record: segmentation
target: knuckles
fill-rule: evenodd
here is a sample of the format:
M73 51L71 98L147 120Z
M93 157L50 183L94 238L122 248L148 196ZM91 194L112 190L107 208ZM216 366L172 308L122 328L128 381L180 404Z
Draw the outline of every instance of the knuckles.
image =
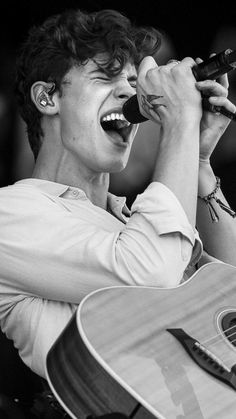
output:
M174 63L171 66L170 64L159 66L152 64L156 61L151 57L145 57L142 62L139 69L138 76L137 85L138 89L143 87L144 91L146 85L155 86L159 86L163 87L165 84L178 83L179 81L182 86L182 81L189 82L189 86L195 86L196 81L192 71L192 67L197 63L190 57L185 57L182 61Z

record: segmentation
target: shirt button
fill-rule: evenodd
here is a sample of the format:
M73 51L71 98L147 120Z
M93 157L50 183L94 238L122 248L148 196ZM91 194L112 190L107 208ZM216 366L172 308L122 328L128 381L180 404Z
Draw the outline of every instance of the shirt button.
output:
M74 197L78 197L79 195L79 191L75 190L74 191L73 189L72 194Z

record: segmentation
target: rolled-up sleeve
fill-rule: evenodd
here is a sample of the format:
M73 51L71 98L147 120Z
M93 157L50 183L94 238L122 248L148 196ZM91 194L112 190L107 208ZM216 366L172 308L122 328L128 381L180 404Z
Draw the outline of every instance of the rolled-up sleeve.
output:
M179 232L188 239L193 247L195 242L196 236L195 232L190 224L182 207L175 195L166 186L161 183L153 182L147 188L143 194L138 195L132 207L132 212L142 214L153 226L157 234L160 235L166 234L174 232Z
M161 286L165 287L178 285L182 278L185 270L189 264L192 265L198 261L202 253L202 244L198 234L197 230L192 228L182 207L175 195L164 185L157 182L152 182L148 187L143 194L138 195L131 209L131 216L126 229L125 228L119 238L122 243L119 247L119 252L123 254L123 261L125 257L124 251L131 253L138 267L139 273L135 276L135 271L133 263L129 271L129 276L133 278L133 282L139 285Z

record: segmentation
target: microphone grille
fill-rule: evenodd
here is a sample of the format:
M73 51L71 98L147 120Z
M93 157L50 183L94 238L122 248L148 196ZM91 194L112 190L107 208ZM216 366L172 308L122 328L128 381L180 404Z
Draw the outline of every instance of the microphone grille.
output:
M131 97L124 103L123 108L123 113L125 117L130 123L135 124L143 122L147 120L140 112L139 107L137 96L138 95L135 95Z

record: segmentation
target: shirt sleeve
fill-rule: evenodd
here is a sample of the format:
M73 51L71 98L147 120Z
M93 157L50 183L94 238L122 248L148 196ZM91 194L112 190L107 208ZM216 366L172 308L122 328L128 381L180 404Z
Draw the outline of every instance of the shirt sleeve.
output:
M201 255L201 241L189 223L180 203L172 192L162 184L154 182L135 201L131 210L131 216L127 224L123 224L107 212L83 201L79 210L75 214L44 195L37 192L30 197L29 191L20 194L21 199L9 203L8 217L1 217L1 225L0 252L3 258L1 270L1 283L11 292L37 297L78 304L82 297L95 289L116 285L171 286L178 285L188 264L196 261Z
M146 189L145 194L139 195L134 203L132 210L141 214L143 214L147 221L153 224L158 235L161 236L174 233L180 233L184 239L182 242L182 259L186 261L192 265L197 263L197 262L201 256L203 249L201 241L197 230L192 228L180 203L174 194L164 185L157 182L153 182Z
M67 303L31 297L25 298L24 294L16 296L5 296L0 305L0 317L5 314L0 323L3 332L14 342L14 346L18 349L20 357L29 368L41 377L46 378L46 357L49 350L62 331L66 326L71 318L77 307Z

